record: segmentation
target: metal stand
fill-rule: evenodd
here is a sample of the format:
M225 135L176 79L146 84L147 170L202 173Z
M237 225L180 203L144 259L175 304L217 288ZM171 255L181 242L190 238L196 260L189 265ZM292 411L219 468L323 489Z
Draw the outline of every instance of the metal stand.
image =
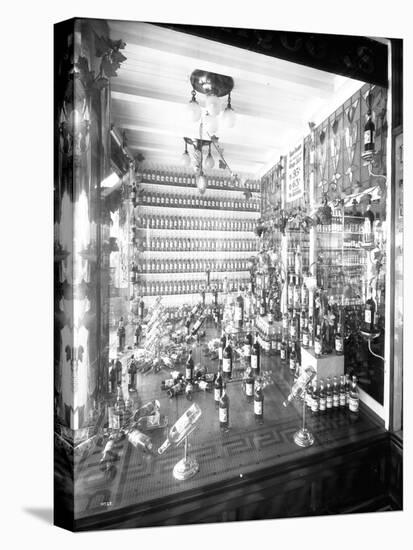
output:
M303 416L302 427L294 435L294 442L299 446L304 447L308 447L314 444L314 438L310 431L305 427L305 419L306 397L306 393L305 389L302 397L303 401Z
M194 476L199 470L199 465L196 459L187 456L188 440L188 436L186 436L184 440L184 457L177 463L175 465L173 469L173 474L174 478L181 481L186 480Z

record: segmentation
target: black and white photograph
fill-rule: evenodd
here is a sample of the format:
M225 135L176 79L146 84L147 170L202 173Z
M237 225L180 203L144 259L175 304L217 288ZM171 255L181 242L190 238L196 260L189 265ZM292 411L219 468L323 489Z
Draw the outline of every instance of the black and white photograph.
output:
M411 295L409 246L411 194L404 119L409 120L411 43L408 10L401 2L371 4L356 2L233 3L154 0L150 3L101 1L61 3L17 1L4 10L2 104L2 326L2 529L5 547L69 549L220 547L340 548L405 549L410 527L410 375L407 367Z
M403 508L402 478L403 212L402 39L80 18L55 25L54 358L55 523L76 531L239 521L399 510Z

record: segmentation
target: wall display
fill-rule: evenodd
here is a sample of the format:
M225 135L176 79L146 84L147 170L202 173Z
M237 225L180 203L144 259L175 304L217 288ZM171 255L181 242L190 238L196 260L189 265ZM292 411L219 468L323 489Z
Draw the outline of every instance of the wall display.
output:
M204 40L207 28L107 20L76 19L55 25L55 58L54 380L55 524L74 531L279 518L402 508L402 445L394 420L403 410L391 388L400 387L402 376L401 356L387 368L392 327L387 313L392 310L393 259L399 273L402 257L401 240L389 228L401 228L402 180L399 157L397 201L387 201L394 188L388 180L387 90L382 87L387 68L387 47L362 37L345 38L224 28L228 40ZM351 75L372 74L363 85L343 77L348 100L338 100L336 74L318 69L327 68L326 51L340 52L350 42L367 48L362 61L374 63L370 72L358 68ZM300 142L288 143L286 135L301 135L301 122L316 97L336 110L309 126L309 132ZM349 51L339 71L346 74L358 55ZM258 46L242 47L241 31L256 37ZM398 311L396 351L400 349L402 312ZM290 54L274 59L277 39ZM397 225L388 204L399 204Z

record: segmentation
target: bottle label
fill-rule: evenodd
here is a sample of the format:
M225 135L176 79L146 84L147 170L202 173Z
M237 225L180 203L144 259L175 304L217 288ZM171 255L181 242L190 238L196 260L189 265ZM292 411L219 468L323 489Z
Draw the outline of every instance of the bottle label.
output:
M326 408L329 409L333 407L333 397L331 395L326 397Z
M338 394L333 394L333 407L338 407L340 403L340 399Z
M262 416L263 412L263 403L264 402L255 400L254 403L254 411L255 415Z
M296 335L296 328L294 324L292 324L290 328L290 331L291 337L295 337Z
M326 398L320 398L319 405L320 412L321 411L325 411L326 409Z
M309 344L309 338L308 333L303 333L302 338L302 343L304 347L308 346Z
M238 306L238 307L235 308L235 320L240 321L242 318L243 317L242 312L242 308Z
M219 401L221 397L221 389L219 388L214 388L214 399L215 401Z
M246 382L245 391L247 396L252 396L253 394L253 382Z
M295 360L294 358L290 358L290 368L291 370L295 370Z
M219 421L222 423L226 423L228 420L228 409L225 407L221 408L220 406L219 411Z
M371 314L371 310L365 310L365 323L370 324L371 324L372 315Z
M375 131L367 130L364 133L364 142L365 144L369 144L374 143L375 139Z
M311 411L314 412L318 412L319 408L319 404L318 399L312 399L311 404Z
M227 358L224 358L223 361L223 371L227 373L231 372L231 359Z
M319 341L315 341L314 344L314 351L316 355L321 355L321 343Z
M350 397L349 400L349 410L353 412L358 412L359 408L359 400L358 398Z
M222 347L219 347L218 350L218 356L219 360L222 360L223 356L223 351Z
M281 360L285 360L286 358L286 351L285 349L281 349L280 352L280 354Z
M345 393L340 393L339 401L340 405L340 406L344 407L346 404L346 398Z
M342 352L343 350L343 341L341 337L335 339L335 348L337 352Z
M243 348L243 353L244 357L248 357L251 356L251 346L249 344L245 344Z
M186 369L185 373L186 372L185 376L187 380L191 379L192 377L192 369L190 368L186 368Z
M258 368L258 356L256 355L251 355L251 365L252 369L257 370Z

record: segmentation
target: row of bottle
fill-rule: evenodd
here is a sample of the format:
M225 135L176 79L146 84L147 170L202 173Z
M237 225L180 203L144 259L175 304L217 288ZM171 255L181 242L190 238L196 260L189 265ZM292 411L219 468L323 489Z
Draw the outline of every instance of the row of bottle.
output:
M203 217L163 216L151 214L142 214L135 217L132 221L132 233L136 228L155 229L166 229L220 231L253 231L255 227L256 223L252 220L231 218Z
M141 249L144 251L226 251L256 251L258 246L258 239L229 239L231 240L204 238L182 238L152 237L147 239L143 239L141 243Z
M198 193L193 195L181 194L183 195L162 193L145 192L141 195L140 202L141 205L168 207L191 208L198 208L224 210L231 210L259 212L260 208L260 200L257 198L250 198L248 201L244 199L237 199L222 197L204 197Z
M131 272L144 273L176 273L199 272L204 272L208 271L212 272L247 271L249 268L249 261L239 259L231 260L224 260L176 259L153 259L151 260L143 260L136 264L132 263ZM130 279L133 281L133 277Z
M175 185L190 186L196 187L196 175L193 173L188 173L181 169L175 167L170 169L160 168L150 168L142 169L140 173L140 178L145 182ZM241 191L248 187L251 191L260 192L260 180L248 180L247 185L241 183L241 181L237 178L232 179L227 177L213 175L206 176L208 188L223 189L228 189Z
M142 295L149 296L185 294L195 294L205 290L206 284L205 278L200 280L160 281L145 281L141 282L139 291ZM244 287L248 285L250 279L242 278L236 278L228 281L220 280L211 280L210 285L215 287L220 292L226 291L233 292L240 286Z
M325 384L323 378L318 382L314 377L312 385L309 388L306 394L306 405L311 411L312 415L316 415L335 410L344 410L348 409L351 413L358 413L359 409L359 395L357 381L357 377L354 375L350 381L350 374L340 376L340 383L337 376L333 376L333 383L331 383L331 378L327 376Z

